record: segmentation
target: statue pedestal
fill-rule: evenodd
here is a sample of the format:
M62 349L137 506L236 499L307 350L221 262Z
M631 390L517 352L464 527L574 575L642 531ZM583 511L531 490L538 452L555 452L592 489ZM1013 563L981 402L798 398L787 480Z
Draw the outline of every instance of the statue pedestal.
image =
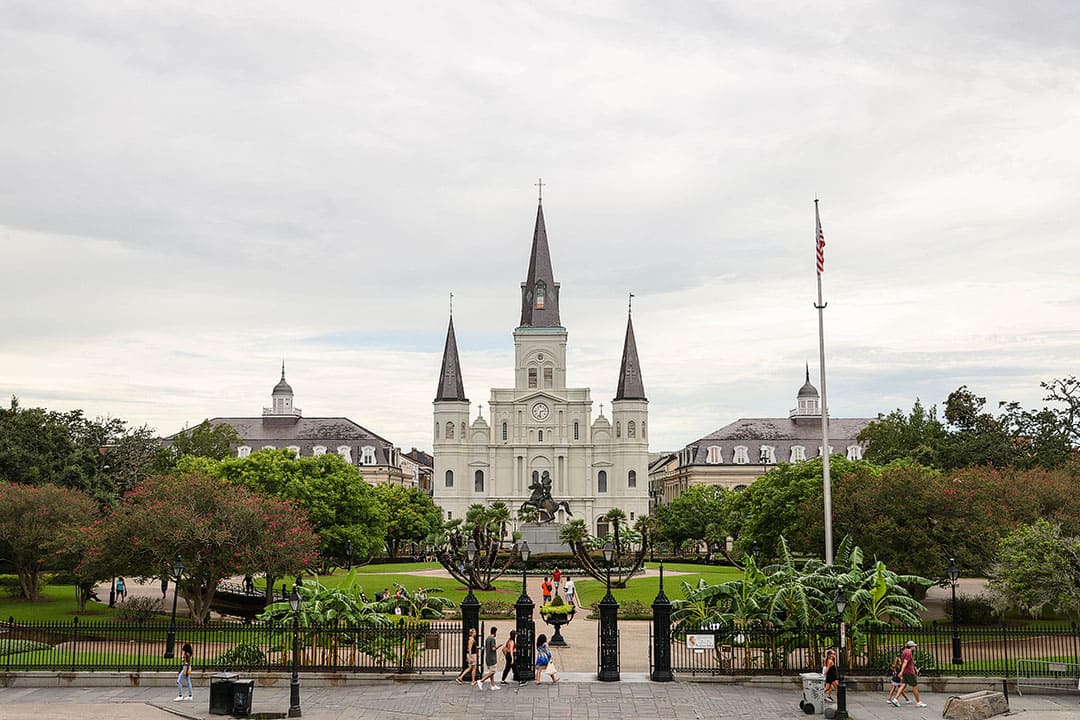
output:
M539 524L535 523L526 523L519 528L523 540L527 541L532 555L539 555L552 553L571 554L572 550L569 546L559 541L559 534L562 528L562 524L550 523Z

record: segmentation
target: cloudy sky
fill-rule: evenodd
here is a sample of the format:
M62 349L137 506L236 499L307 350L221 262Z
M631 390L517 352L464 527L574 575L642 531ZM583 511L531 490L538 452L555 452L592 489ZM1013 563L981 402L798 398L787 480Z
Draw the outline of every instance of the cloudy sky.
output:
M0 392L25 404L114 416L170 433L209 416L259 414L286 358L297 404L309 416L346 415L403 447L431 448L431 412L451 290L467 395L486 405L490 387L512 385L513 342L541 175L552 257L570 339L568 380L608 406L615 389L629 291L650 408L652 450L675 449L738 417L787 415L808 362L817 374L813 198L819 197L827 244L824 284L830 408L834 416L871 416L921 399L936 404L962 383L990 399L1041 404L1040 380L1078 373L1080 289L1076 207L1080 176L1080 5L1074 2L910 2L468 2L81 2L5 0L0 18Z

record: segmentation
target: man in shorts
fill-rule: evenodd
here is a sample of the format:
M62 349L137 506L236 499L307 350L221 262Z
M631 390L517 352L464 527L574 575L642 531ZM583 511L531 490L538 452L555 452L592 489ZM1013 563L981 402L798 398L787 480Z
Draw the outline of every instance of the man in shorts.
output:
M907 688L910 687L916 701L916 707L923 708L927 707L927 704L921 701L918 685L917 669L913 657L913 653L917 645L914 641L909 640L906 644L905 648L901 654L901 663L900 674L902 682L900 689L896 696L891 701L893 705L899 707L898 696L904 693Z
M501 689L495 678L495 674L498 668L498 651L501 646L496 640L497 628L493 626L488 637L484 642L485 664L487 667L487 671L476 684L478 688L482 690L484 681L488 681L492 690L499 690Z

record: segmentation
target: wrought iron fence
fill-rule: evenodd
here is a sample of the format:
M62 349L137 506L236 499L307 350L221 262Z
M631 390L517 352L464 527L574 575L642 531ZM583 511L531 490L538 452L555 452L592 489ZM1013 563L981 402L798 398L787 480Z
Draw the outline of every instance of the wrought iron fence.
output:
M201 626L177 625L175 659L164 658L169 622L148 622L84 621L76 617L72 622L17 622L11 618L0 627L0 667L5 671L108 671L131 672L177 670L184 643L192 644L195 670L288 671L292 668L293 624L211 622ZM459 672L461 665L461 623L423 621L412 624L404 622L387 627L353 626L341 624L299 627L300 650L298 667L303 671L399 673Z
M846 639L845 662L846 672L858 675L887 675L892 660L910 640L916 642L915 659L921 675L934 675L1014 677L1019 659L1034 659L1060 663L1080 663L1080 630L1074 625L960 626L957 630L960 640L960 664L953 664L952 625L909 627L893 626L849 632ZM785 675L821 670L825 649L837 646L839 639L838 626L788 629L765 626L710 625L702 628L677 628L672 635L672 669L675 673L720 675L761 674Z

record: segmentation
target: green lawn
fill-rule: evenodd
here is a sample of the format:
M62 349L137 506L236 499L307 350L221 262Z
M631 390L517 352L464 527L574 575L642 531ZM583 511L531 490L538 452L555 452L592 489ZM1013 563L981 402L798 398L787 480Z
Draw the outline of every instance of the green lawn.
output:
M686 582L694 586L703 578L708 584L717 584L738 578L742 571L729 567L671 563L665 565L665 593L669 600L684 599L681 583ZM636 577L628 581L626 589L613 589L612 594L618 602L637 601L650 606L659 591L659 577L652 577ZM587 606L602 599L606 590L605 583L589 579L574 577L580 605ZM685 572L690 574L684 575L672 575L669 571ZM656 566L650 564L650 569Z
M113 618L118 611L108 608L107 603L87 602L86 613L77 613L77 604L74 585L47 585L42 588L42 599L32 602L17 598L6 597L0 598L0 620L6 620L10 617L23 622L35 622L58 621L70 622L75 615L88 620L105 620Z

